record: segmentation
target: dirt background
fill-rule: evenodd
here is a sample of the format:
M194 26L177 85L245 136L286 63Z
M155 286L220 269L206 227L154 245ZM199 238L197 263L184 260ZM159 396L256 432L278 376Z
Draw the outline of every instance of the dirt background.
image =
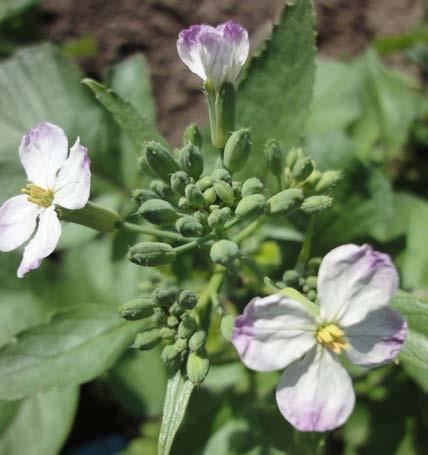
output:
M277 18L283 4L283 0L58 0L42 0L42 12L45 18L44 32L50 39L61 41L90 35L96 39L99 52L96 57L83 60L81 64L88 74L98 77L113 63L135 52L143 52L150 63L154 92L157 104L159 129L176 146L179 142L183 128L190 122L196 120L200 124L206 123L207 115L199 80L189 72L179 59L176 52L176 41L179 31L195 23L215 24L231 18L245 26L249 30L253 49L268 35L273 20ZM375 36L404 33L413 27L423 16L423 0L317 0L316 4L317 14L318 44L320 52L324 56L345 58L356 55L366 47Z

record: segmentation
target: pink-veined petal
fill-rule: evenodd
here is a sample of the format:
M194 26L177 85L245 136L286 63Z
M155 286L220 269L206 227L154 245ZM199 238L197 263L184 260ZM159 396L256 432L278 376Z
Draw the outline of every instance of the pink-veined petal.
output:
M388 255L373 250L371 246L367 245L360 246L349 244L336 248L326 255L321 264L318 277L318 296L320 303L320 313L323 320L329 322L338 322L342 326L347 326L358 323L369 313L387 305L390 299L398 287L398 275L396 269Z
M342 425L352 412L355 402L355 397L351 379L334 354L319 345L306 354L304 358L294 363L284 371L276 390L276 398L279 409L285 418L296 428L301 431L316 431L321 432L334 429Z
M55 194L53 203L68 209L78 209L84 207L88 202L90 191L90 179L91 175L90 168L90 161L85 147L81 145L79 137L70 151L70 155L60 168L55 185Z
M51 254L54 250L57 244L61 234L61 226L54 207L50 206L42 211L39 218L39 222L36 233L25 248L22 261L18 269L17 275L20 279L28 272L39 267L42 260Z
M31 235L35 230L37 218L39 211L39 207L27 200L27 196L23 195L19 195L11 198L4 203L0 208L0 251L6 252L14 250L24 243Z
M315 345L315 332L316 322L299 303L279 295L274 295L264 298L255 298L247 306L243 314L236 318L233 332L232 341L241 359L246 366L257 371L269 371L282 369L302 356Z
M48 123L42 123L27 133L23 138L20 146L19 153L22 164L26 171L28 180L38 186L46 190L53 188L55 181L57 172L67 157L68 149L68 140L63 130L58 126Z
M351 362L368 368L380 365L390 361L396 357L405 339L407 332L407 323L400 313L387 307L375 311L368 314L367 317L358 323L344 328L346 336L349 345L345 351Z

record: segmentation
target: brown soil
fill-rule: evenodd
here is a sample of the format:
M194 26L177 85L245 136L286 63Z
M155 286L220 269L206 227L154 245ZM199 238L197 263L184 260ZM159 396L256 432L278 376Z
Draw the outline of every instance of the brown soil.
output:
M96 39L100 52L96 57L84 60L82 64L88 73L98 76L111 64L132 53L143 52L150 63L154 90L157 103L159 128L174 145L179 143L182 130L192 120L204 125L207 116L199 80L188 71L178 58L175 45L177 36L180 30L194 23L204 22L214 24L232 18L249 29L253 47L257 46L269 32L272 21L278 16L283 1L275 0L119 0L42 0L42 8L46 18L45 31L48 37L59 41L89 35ZM353 56L365 48L373 36L404 33L422 17L422 0L318 0L317 4L318 42L321 53L328 56L341 57Z

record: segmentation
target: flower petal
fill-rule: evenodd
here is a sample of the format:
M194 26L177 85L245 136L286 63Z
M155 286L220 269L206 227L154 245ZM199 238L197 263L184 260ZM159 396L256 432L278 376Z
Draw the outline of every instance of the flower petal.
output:
M28 180L38 186L46 190L53 188L58 170L65 160L68 152L68 143L67 138L63 130L57 126L49 123L42 123L27 133L23 138L20 146L19 153L21 161L27 173Z
M399 352L407 333L407 323L400 313L389 308L380 308L379 310L369 313L365 319L356 324L345 328L346 336L349 345L345 352L353 363L369 368L380 365L392 360Z
M243 315L236 318L232 341L245 366L258 371L269 371L282 369L299 358L312 348L316 343L314 334L316 322L299 303L287 298L278 295L274 295L264 298L255 298L246 307Z
M352 412L355 402L355 396L350 377L334 355L328 350L318 346L305 355L303 359L293 364L284 371L276 390L276 398L279 409L285 418L296 428L301 431L326 431L334 429L342 425Z
M27 196L23 195L19 195L11 198L4 203L0 208L0 251L6 252L16 249L26 241L34 231L36 227L37 216L39 212L39 207L27 200Z
M398 287L398 274L389 256L373 250L371 246L367 245L359 246L350 244L341 246L333 250L325 256L321 264L318 277L318 295L320 303L320 312L322 320L330 322L339 322L343 327L358 323L369 313L387 305L390 299Z
M67 209L78 209L84 207L88 201L90 192L90 179L91 175L90 168L90 161L85 147L80 144L79 137L70 151L70 155L60 168L55 186L55 190L54 204L58 204Z
M53 205L43 210L40 215L38 227L35 235L26 247L24 253L22 261L18 269L17 276L21 278L28 272L39 267L42 260L53 252L58 242L61 232L61 226Z

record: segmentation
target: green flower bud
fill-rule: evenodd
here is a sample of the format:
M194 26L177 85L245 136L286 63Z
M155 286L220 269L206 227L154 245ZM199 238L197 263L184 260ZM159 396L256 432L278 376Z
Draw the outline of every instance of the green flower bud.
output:
M314 169L312 173L310 175L306 180L306 184L311 185L309 186L315 187L315 186L321 178L322 177L322 173L316 169Z
M170 264L176 259L176 253L173 247L168 244L159 242L142 242L131 247L128 253L128 259L138 265L149 267Z
M215 202L217 198L217 194L214 188L212 187L211 187L207 189L203 192L203 194L205 202L207 205L211 205Z
M178 357L181 354L174 347L173 345L168 345L163 348L161 355L161 359L164 365L168 365L175 361Z
M174 329L167 327L161 327L163 328L159 329L159 336L164 340L170 340L174 339L176 332Z
M181 149L179 156L179 160L180 166L185 172L196 180L200 177L203 171L204 167L204 160L202 155L198 148L193 145L189 143Z
M169 289L161 288L157 288L151 293L151 298L155 305L161 307L169 307L174 303L177 298L177 292L173 290Z
M242 187L242 183L237 181L232 181L232 188L234 193L235 199L239 199L241 197Z
M121 316L125 319L130 320L137 320L149 317L153 315L155 305L151 299L143 298L138 298L130 301L124 304L119 307L119 312Z
M210 214L208 217L208 224L211 229L222 229L227 221L230 219L230 214L228 211L221 209L214 209Z
M168 185L164 182L160 180L153 180L150 184L149 189L159 196L157 197L161 199L166 199L174 195L173 194L173 193L169 185Z
M183 318L178 327L177 334L179 338L188 339L192 336L195 331L197 327L195 321L189 316L184 318Z
M285 214L296 207L298 203L303 199L303 191L300 189L288 189L280 192L270 198L267 202L267 213L271 215L280 215Z
M156 308L155 308L153 317L154 321L161 325L166 324L167 319L167 315L163 308L158 307Z
M224 151L224 156L223 161L225 166L232 175L242 169L246 162L251 151L251 146L250 133L248 129L239 129L241 130L234 131L227 141Z
M175 302L169 309L169 313L174 316L181 316L185 311L186 310L177 303L179 302Z
M224 204L228 205L232 205L234 202L234 194L233 190L231 186L225 182L221 180L214 182L214 188L217 195L223 202Z
M306 157L305 156L303 150L300 148L294 148L289 151L286 158L286 164L290 171L292 170L298 159Z
M189 201L186 197L181 197L178 202L178 208L186 211L191 209L191 205Z
M235 215L239 218L254 216L259 214L263 212L266 204L266 199L263 195L259 194L252 194L252 195L244 197L239 203L235 211Z
M183 145L185 145L189 143L195 146L196 147L200 148L202 144L202 137L199 130L198 125L194 123L191 123L186 129L184 133L183 140Z
M211 260L215 263L225 266L227 266L235 259L240 255L240 251L238 245L230 240L223 239L214 243L211 248L210 253Z
M196 307L197 302L197 298L194 292L193 292L189 290L182 290L179 294L178 299L178 303L179 305L187 310L191 310Z
M205 213L199 210L198 210L194 212L193 216L198 220L200 224L204 227L208 225L208 220L207 222L208 217L209 216Z
M302 287L305 285L306 281L307 280L303 277L300 277L298 281L299 286Z
M317 276L308 276L306 279L306 284L309 288L310 289L316 289L317 287Z
M284 166L283 161L283 153L279 144L276 140L269 140L265 146L265 157L268 167L272 174L278 177L281 175Z
M230 183L232 179L230 174L226 169L218 168L212 172L211 176L214 181L218 181L221 180L227 182L225 183Z
M302 157L304 158L299 158L293 167L292 172L292 178L298 181L303 181L307 179L310 175L314 169L313 163L311 159L308 157Z
M193 334L189 340L189 347L190 351L195 352L200 352L204 347L206 342L207 336L205 331L203 330L199 330Z
M227 315L222 318L220 327L222 335L227 341L231 341L234 327L235 317L231 315Z
M132 192L132 197L137 203L141 204L148 200L154 199L158 199L158 198L157 194L150 190L146 189L137 189Z
M311 291L310 289L306 295L306 296L310 301L315 302L317 298L317 293L316 291L311 289Z
M207 375L209 370L209 361L206 357L202 357L192 351L188 356L186 369L188 378L194 385L199 385L203 382Z
M303 202L301 206L302 211L307 214L312 214L323 210L331 207L333 201L332 197L325 195L320 195L318 196L313 196L306 198Z
M178 338L174 344L174 348L180 353L187 350L188 345L187 340L182 338Z
M203 231L203 227L199 221L193 216L185 216L178 219L175 226L178 232L182 235L186 237L197 237L201 235Z
M161 225L166 224L170 224L176 221L177 217L177 214L174 207L168 202L161 199L152 199L143 203L139 209L137 213L142 216L148 221L154 224Z
M199 208L203 207L205 202L203 194L197 185L193 184L188 184L185 189L185 194L191 206Z
M183 171L178 171L173 174L172 173L171 179L170 181L172 190L177 193L183 195L185 194L185 188L190 182L190 177Z
M295 270L288 270L283 274L282 279L283 281L286 286L294 287L298 284L300 276L300 274Z
M172 328L178 326L179 322L178 318L176 316L172 315L170 315L167 319L167 325Z
M324 172L315 187L315 191L320 192L325 191L329 189L333 186L341 179L342 175L343 174L339 171L331 170L333 171L328 171Z
M213 185L214 181L212 177L210 176L202 176L196 183L196 184L203 193L206 189L207 189Z
M257 178L253 177L248 179L243 183L241 194L242 192L242 197L246 197L250 195L259 193L263 191L264 187L264 186L261 181Z
M153 329L138 334L136 338L132 347L142 350L149 350L153 348L159 344L161 340L158 329Z
M312 275L316 275L318 272L322 259L319 257L314 257L309 260L307 265L308 273L310 273Z
M151 170L160 178L166 183L169 183L171 175L175 172L179 170L177 163L165 147L158 143L151 141L144 144L143 151L146 163Z

